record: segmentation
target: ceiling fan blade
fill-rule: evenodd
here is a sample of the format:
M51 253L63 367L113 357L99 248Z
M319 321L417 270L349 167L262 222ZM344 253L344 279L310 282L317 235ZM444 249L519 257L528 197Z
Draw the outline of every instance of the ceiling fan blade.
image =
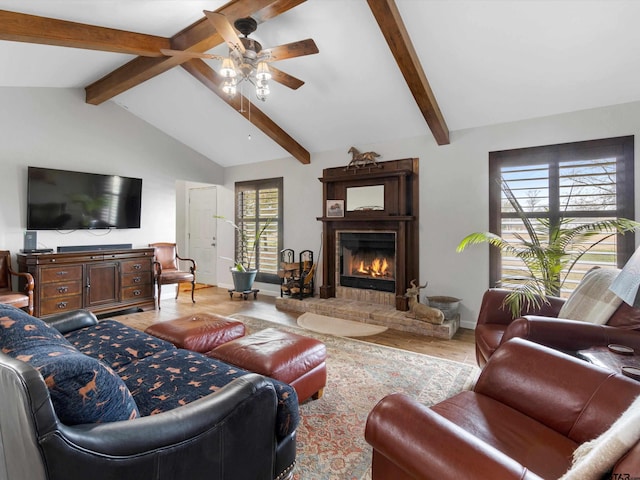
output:
M223 38L231 50L235 50L241 54L245 54L245 48L231 23L228 20L225 15L215 12L205 10L204 13L208 19Z
M183 56L193 58L200 58L221 60L224 58L218 55L188 51L167 49L161 49L160 51L163 55L168 56Z
M305 82L270 65L269 66L269 70L272 76L272 80L276 81L294 90L300 88Z
M313 39L306 39L274 47L263 49L259 52L260 57L265 57L266 61L271 62L318 53L319 51Z

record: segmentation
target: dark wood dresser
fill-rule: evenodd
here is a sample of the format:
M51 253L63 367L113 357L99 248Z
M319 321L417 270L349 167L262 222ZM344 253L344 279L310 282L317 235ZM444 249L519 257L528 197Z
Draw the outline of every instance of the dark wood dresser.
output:
M96 314L135 308L146 310L155 308L155 293L153 281L153 270L154 248L149 248L61 253L17 254L19 271L32 274L35 282L34 299L34 316L44 319L48 316L58 313L83 308L89 310Z

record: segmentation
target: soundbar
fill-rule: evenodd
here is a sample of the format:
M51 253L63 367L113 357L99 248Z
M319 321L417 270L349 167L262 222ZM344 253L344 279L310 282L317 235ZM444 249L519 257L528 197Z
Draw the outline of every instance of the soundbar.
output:
M133 244L129 243L130 244L117 244L95 245L89 245L67 246L57 246L57 252L60 253L72 252L91 251L118 250L125 249L131 249Z

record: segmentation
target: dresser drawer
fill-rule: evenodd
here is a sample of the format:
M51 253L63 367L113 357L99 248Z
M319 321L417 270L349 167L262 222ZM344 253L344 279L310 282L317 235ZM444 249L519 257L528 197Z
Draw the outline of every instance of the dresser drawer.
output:
M42 316L75 310L82 307L82 295L74 295L76 296L62 297L49 299L41 301L40 310L40 316Z
M126 274L122 276L122 287L139 286L152 283L152 277L151 272L147 271L148 272L141 272L133 274Z
M83 269L82 265L71 265L69 266L61 266L42 268L39 278L39 282L43 284L48 283L59 282L73 280L82 280L82 275Z
M143 298L147 298L152 297L153 293L153 286L150 284L143 284L145 285L127 287L122 289L122 301L128 301Z
M140 272L147 272L151 271L151 263L150 259L140 259L136 260L129 260L120 262L121 266L121 272L124 274L128 274Z
M77 295L82 293L82 282L79 280L75 281L71 281L58 283L54 284L52 283L43 285L41 289L41 298L45 300L52 297L68 296L73 295Z

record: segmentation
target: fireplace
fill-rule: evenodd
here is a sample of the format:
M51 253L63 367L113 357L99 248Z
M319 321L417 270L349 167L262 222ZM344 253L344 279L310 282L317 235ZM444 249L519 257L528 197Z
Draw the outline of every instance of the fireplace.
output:
M363 232L352 231L348 232L337 232L337 242L339 265L339 286L373 290L385 292L395 292L395 264L396 242L395 232Z
M323 283L320 287L320 297L325 299L335 297L394 306L399 310L408 310L407 300L404 295L412 280L419 281L419 197L418 158L380 162L375 166L352 169L341 167L324 169L320 180L323 184L323 216L317 219L323 222ZM328 210L328 206L336 203L345 205L340 217ZM363 193L372 191L377 195L373 202L368 198L364 199L363 208L358 202Z

